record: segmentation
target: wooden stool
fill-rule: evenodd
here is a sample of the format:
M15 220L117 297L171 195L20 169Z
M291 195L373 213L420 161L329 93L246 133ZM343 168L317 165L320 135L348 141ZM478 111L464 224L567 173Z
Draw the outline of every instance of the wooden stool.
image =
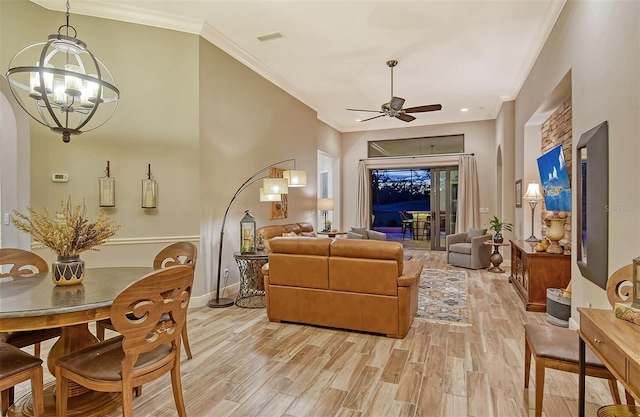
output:
M579 374L579 337L576 331L566 328L537 324L526 324L525 329L525 356L524 387L528 389L530 374L531 355L535 362L535 378L536 383L535 394L535 416L540 417L542 413L542 406L545 372L545 368L554 369ZM617 404L621 404L616 379L593 352L586 348L586 376L608 379L609 385L613 400ZM627 392L627 401L630 396Z
M2 415L5 415L9 407L11 406L8 395L9 389L22 382L27 380L31 380L31 387L33 396L34 416L37 417L43 416L44 412L43 371L42 364L42 360L26 353L19 349L7 343L0 343L0 389L2 392Z

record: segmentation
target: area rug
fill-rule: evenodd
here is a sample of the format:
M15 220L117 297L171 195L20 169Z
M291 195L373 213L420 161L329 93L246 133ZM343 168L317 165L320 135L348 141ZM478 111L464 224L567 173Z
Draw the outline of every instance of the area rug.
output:
M467 326L471 325L468 312L467 303L467 273L463 271L455 271L435 269L424 269L421 274L419 290L418 310L416 316L416 320L420 321L458 326Z

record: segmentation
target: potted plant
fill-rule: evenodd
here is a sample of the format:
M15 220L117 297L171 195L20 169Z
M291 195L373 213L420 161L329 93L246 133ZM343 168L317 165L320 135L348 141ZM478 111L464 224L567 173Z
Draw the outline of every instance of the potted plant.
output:
M495 232L493 237L493 241L497 243L502 243L503 241L502 230L512 231L513 224L506 222L502 221L495 216L489 221L489 229Z
M38 211L29 205L28 209L30 217L15 210L11 219L12 223L20 230L30 234L36 240L56 253L57 259L52 266L52 279L56 285L69 285L82 282L84 275L84 262L79 258L79 254L88 250L97 250L96 246L103 244L107 239L115 235L120 227L116 222L109 218L106 212L102 211L93 223L88 220L84 202L73 208L70 197L66 204L60 201L60 210L52 214L46 207Z

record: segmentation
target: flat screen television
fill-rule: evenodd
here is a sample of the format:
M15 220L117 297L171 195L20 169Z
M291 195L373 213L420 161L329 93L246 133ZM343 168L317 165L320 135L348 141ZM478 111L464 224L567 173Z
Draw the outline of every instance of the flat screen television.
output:
M561 145L559 145L537 159L541 182L544 193L544 199L546 210L553 211L560 211L571 212L571 187L565 163L565 161Z

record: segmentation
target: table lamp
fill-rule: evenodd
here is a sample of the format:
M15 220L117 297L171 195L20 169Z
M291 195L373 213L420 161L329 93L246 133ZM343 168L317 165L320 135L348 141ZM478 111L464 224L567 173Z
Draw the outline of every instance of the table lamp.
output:
M327 225L327 215L329 210L334 210L334 199L332 198L319 198L318 201L318 206L317 204L318 209L323 211L324 219L324 223L325 227L324 227L323 231L329 231L329 227Z
M534 182L529 184L526 192L523 197L528 200L531 208L531 228L532 232L530 237L525 240L528 242L537 242L538 238L535 237L534 232L534 216L535 208L539 200L543 199L543 196L540 191L540 185Z

